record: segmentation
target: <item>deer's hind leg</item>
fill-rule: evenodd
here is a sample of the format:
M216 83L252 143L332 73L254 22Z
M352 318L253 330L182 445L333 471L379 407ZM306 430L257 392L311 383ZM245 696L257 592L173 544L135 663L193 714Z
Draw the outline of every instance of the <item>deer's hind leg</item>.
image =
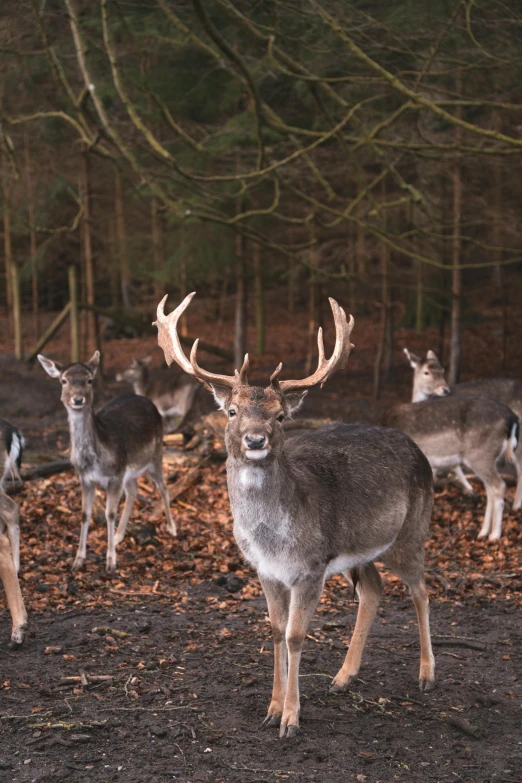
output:
M22 644L27 624L27 616L15 568L10 540L5 533L0 533L0 579L3 584L9 609L12 619L12 626L11 641L9 645L10 649L17 649Z
M429 619L429 601L424 578L424 548L422 542L420 552L416 547L409 549L394 548L383 557L383 562L397 574L409 588L415 607L418 621L420 642L420 656L419 687L421 691L428 691L433 687L435 680L435 661L432 649Z
M356 623L343 665L333 679L330 692L337 693L344 691L359 672L364 648L368 634L376 613L383 591L381 578L374 564L370 563L357 567L356 572L356 589L359 599L359 603Z
M176 525L172 517L170 506L170 496L164 479L161 454L160 452L159 459L155 460L154 465L147 470L148 474L156 484L164 506L167 522L167 531L173 536L177 536L177 530Z
M478 537L481 538L488 536L490 540L495 540L501 538L502 528L502 520L506 485L498 472L494 461L489 460L485 461L480 461L470 466L485 486L487 498L486 510L484 520Z
M124 486L125 498L124 508L123 509L115 536L115 545L121 544L125 536L126 530L137 493L137 481L133 477L132 479L128 479Z
M116 564L117 560L115 544L115 523L118 507L122 492L122 485L120 481L114 481L109 484L107 488L106 499L106 514L107 532L108 540L107 545L106 568L108 573L116 571Z
M274 670L272 695L266 718L263 723L264 726L279 726L283 710L287 687L288 667L288 662L285 638L289 615L290 597L290 592L282 583L273 581L260 577L260 579L267 602L274 644Z

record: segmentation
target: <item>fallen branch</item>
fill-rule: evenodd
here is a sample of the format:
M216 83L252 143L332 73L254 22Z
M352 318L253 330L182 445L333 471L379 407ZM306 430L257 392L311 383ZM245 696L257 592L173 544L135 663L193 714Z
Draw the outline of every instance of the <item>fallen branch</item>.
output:
M470 641L459 639L438 639L432 637L432 646L445 646L462 647L481 651L485 651L487 648L486 644L480 642Z
M201 467L208 459L208 457L201 461L198 465L185 476L176 482L169 491L170 503L199 481L201 477ZM160 513L163 507L162 501L158 501L152 509L151 516L154 516Z
M444 720L448 723L467 735L477 739L481 737L480 731L475 727L466 719L461 717L455 716L447 716Z

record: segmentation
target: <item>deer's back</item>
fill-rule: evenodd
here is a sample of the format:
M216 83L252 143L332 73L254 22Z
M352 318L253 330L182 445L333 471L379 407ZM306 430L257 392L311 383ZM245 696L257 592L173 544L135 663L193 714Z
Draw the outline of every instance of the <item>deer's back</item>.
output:
M459 396L470 395L476 396L483 395L491 398L510 407L520 418L522 415L522 382L514 379L506 379L482 379L468 382L460 383L451 388L451 393Z
M163 426L161 417L156 407L148 398L132 394L119 396L106 403L95 415L96 431L102 445L112 452L119 464L138 462L142 461L141 453L145 457L162 443Z
M435 398L421 402L394 406L388 413L385 420L385 425L399 429L412 437L436 467L450 467L471 452L480 451L490 448L494 458L498 455L516 420L512 411L507 406L488 397L472 396L450 396L441 398ZM450 461L443 465L445 459Z

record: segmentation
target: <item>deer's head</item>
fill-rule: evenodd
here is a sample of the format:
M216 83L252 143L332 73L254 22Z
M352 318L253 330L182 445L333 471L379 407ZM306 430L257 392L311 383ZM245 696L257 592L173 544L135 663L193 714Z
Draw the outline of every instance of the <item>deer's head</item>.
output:
M412 402L420 402L434 396L444 396L450 394L450 389L445 379L444 369L440 363L436 355L432 350L428 350L425 357L421 358L410 352L405 347L403 350L407 359L414 371Z
M165 315L164 308L167 296L159 303L157 312L158 342L163 351L168 365L175 361L187 373L204 385L214 396L220 408L227 414L226 443L229 454L238 459L259 462L277 455L283 442L283 421L300 407L308 389L318 384L323 385L347 359L353 346L349 340L353 325L353 316L347 321L345 313L335 300L330 299L336 330L336 344L330 360L325 358L322 331L318 330L318 343L319 359L317 370L309 377L301 380L279 380L282 364L276 368L267 387L250 386L248 382L249 359L246 354L241 370L236 370L233 377L211 373L200 367L197 361L198 339L193 345L189 360L182 350L177 330L178 320L190 303L195 294L191 293L170 315Z
M133 358L130 365L125 370L117 373L115 378L117 382L121 382L125 381L131 384L138 382L145 379L147 375L147 368L152 360L152 356L147 356L146 358L140 359Z
M93 404L93 383L100 361L100 352L96 351L90 360L86 364L76 363L65 366L39 354L37 358L47 373L52 377L60 380L62 387L61 400L68 410L79 411Z

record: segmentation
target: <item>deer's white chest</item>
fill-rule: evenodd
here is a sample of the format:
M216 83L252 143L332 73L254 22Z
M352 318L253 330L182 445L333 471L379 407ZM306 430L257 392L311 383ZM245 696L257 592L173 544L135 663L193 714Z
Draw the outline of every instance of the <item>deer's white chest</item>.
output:
M294 536L291 535L292 522L288 514L284 512L278 504L268 505L256 503L250 492L247 497L231 504L234 518L234 534L239 547L244 557L262 577L281 582L289 587L308 572L306 564L297 556ZM261 479L253 474L246 481L257 482Z

